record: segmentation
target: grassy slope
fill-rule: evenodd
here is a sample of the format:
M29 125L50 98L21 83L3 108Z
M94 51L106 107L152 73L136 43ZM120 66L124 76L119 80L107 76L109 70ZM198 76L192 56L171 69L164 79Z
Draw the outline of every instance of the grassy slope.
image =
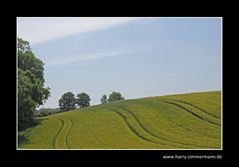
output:
M20 144L20 148L64 148L102 149L107 148L113 149L136 148L146 149L150 148L169 149L187 148L191 149L204 148L221 148L221 91L215 91L213 92L206 92L145 98L133 100L127 100L95 106L89 108L53 115L43 118L40 125L20 133L20 135L25 137L25 142Z

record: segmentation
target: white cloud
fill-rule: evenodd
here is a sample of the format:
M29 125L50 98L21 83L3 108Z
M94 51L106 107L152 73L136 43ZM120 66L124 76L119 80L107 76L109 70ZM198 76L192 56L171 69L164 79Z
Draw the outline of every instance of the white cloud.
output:
M28 41L32 44L40 43L46 41L60 38L65 37L69 35L75 34L95 31L99 30L104 29L118 25L132 21L141 19L143 18L131 17L50 17L46 18L42 17L18 17L17 20L18 25L17 26L17 32L18 36Z
M46 67L48 67L62 65L73 63L85 61L91 60L102 59L106 58L111 57L122 55L126 55L129 54L145 52L150 50L142 50L137 49L139 50L120 50L108 52L97 53L93 53L79 54L82 56L74 55L69 58L69 56L65 56L67 57L61 59L55 60L50 61L50 60L46 63Z

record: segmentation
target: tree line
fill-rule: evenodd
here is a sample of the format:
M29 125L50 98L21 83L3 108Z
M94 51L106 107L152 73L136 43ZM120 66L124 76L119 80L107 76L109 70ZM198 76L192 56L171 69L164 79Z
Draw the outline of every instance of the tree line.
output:
M82 93L77 94L75 98L75 95L71 92L67 92L63 94L59 100L58 103L60 111L67 111L72 110L78 108L84 108L90 106L90 102L91 100L89 95L84 92ZM107 95L103 95L100 100L102 104L112 102L119 100L123 100L125 98L123 97L122 97L121 93L117 92L112 92L109 96L109 98L107 98Z
M75 95L71 92L67 92L66 94L65 92L59 100L58 103L59 103L59 107L61 111L66 111L76 109L77 107L82 108L90 106L90 99L91 101L90 96L83 92L84 93L81 93L77 94L76 98Z

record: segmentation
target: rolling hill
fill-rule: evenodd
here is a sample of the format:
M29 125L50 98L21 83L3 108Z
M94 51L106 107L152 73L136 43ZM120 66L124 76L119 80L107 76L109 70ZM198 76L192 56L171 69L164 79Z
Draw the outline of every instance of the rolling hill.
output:
M209 92L205 92L184 94L143 98L139 99L125 100L90 107L52 115L50 116L39 118L40 124L19 133L19 148L22 149L221 149L221 91L213 91Z

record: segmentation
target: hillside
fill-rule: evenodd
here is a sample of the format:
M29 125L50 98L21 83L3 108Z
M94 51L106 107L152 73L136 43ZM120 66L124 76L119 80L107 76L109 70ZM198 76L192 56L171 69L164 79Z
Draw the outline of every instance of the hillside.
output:
M40 124L33 128L28 129L19 133L21 140L19 144L19 148L24 149L221 149L221 91L213 91L211 92L206 92L185 94L144 98L138 99L117 101L112 103L104 104L62 113L40 118Z

